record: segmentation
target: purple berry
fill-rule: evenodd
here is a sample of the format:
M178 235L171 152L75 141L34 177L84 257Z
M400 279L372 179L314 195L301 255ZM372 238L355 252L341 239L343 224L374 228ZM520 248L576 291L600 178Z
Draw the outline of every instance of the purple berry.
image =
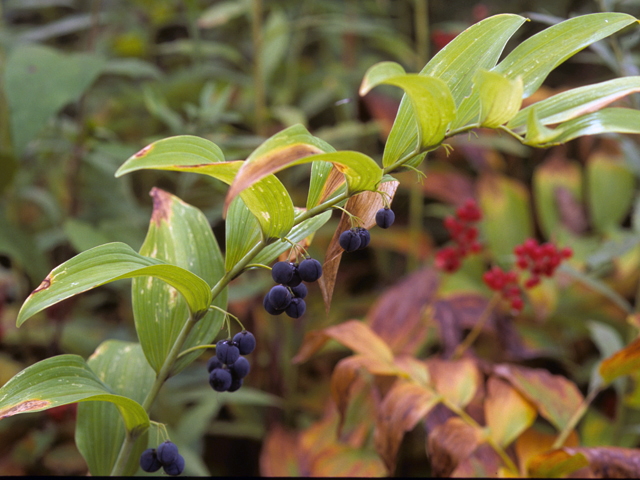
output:
M216 343L216 355L219 360L223 363L228 365L233 363L236 361L240 354L238 347L230 340L222 340Z
M276 262L273 266L271 271L272 277L275 282L279 284L285 284L292 279L294 274L295 268L293 264L288 262Z
M339 238L339 243L342 248L347 252L353 252L359 248L361 242L360 237L354 229L344 231Z
M321 277L322 273L322 266L318 260L311 258L303 260L298 267L298 272L302 280L306 282L315 282Z
M176 461L163 467L166 474L174 476L179 475L183 472L185 465L185 461L182 456L178 454Z
M163 465L167 465L175 462L178 456L178 447L172 442L169 440L164 441L166 442L161 443L158 447L156 451L156 455L158 459Z
M277 310L285 310L291 301L291 294L287 288L281 285L277 285L272 288L269 293L269 301L272 307Z
M211 386L214 390L219 392L223 392L228 390L232 382L232 377L231 373L227 370L222 368L217 368L212 371L210 375L209 382Z
M293 298L291 302L285 311L288 316L292 318L298 318L303 315L306 309L306 305L304 301L300 298Z
M238 347L239 351L241 355L246 355L251 353L255 350L256 342L254 335L245 330L240 332L233 337L233 341Z
M393 224L395 219L395 214L389 207L385 207L380 209L376 213L376 224L380 227L384 229L389 228Z
M160 469L162 465L158 459L157 460L156 449L150 448L142 453L139 460L140 466L144 472L155 472Z
M250 364L248 360L244 357L240 356L233 364L229 365L229 370L233 377L242 378L246 377L250 370Z

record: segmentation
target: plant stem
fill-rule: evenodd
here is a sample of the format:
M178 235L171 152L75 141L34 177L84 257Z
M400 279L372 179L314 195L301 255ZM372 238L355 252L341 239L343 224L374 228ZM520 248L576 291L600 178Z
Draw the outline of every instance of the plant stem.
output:
M460 358L463 354L473 343L477 338L493 310L500 300L501 296L498 292L495 292L491 299L483 311L480 317L473 327L471 331L467 336L462 343L457 346L451 358L453 360Z
M574 429L579 421L585 413L591 403L597 395L601 391L601 387L597 387L590 392L567 423L556 439L551 448L552 450L561 448L564 444L570 434Z

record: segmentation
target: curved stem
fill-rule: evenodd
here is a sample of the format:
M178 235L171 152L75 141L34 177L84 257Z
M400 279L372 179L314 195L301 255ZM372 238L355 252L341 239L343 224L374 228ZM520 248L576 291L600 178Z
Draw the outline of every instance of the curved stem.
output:
M601 390L601 386L593 389L587 396L567 423L556 439L551 449L554 450L562 447L570 434L574 429L579 421L585 413L591 403Z

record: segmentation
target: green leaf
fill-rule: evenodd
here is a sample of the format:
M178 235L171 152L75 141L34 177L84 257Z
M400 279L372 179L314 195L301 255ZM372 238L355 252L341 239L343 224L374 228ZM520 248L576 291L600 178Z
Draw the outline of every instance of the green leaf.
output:
M211 299L210 288L205 281L185 269L143 256L138 254L125 244L118 242L114 242L96 247L79 254L52 270L41 284L31 293L22 306L16 322L18 326L38 312L69 297L116 280L141 276L156 277L167 283L180 292L194 314L207 310Z
M330 162L316 161L312 163L309 189L306 208L310 209L318 205L320 202L333 166Z
M188 270L204 280L211 298L210 290L224 275L224 261L206 218L201 211L167 192L154 188L151 192L154 202L154 208L147 235L139 253L161 261L165 261ZM132 283L132 300L135 325L145 356L154 370L159 371L189 316L187 304L167 285L154 279L135 279ZM196 323L184 344L183 350L199 345L210 344L220 330L223 314L217 311L210 311ZM178 373L204 351L200 350L186 355L176 362L172 374ZM227 295L226 290L212 301L219 308L226 309Z
M597 110L629 94L640 91L640 76L621 78L573 89L563 92L524 108L507 124L508 128L523 132L526 125L529 111L535 109L540 122L544 125L561 123Z
M474 78L474 89L477 89L480 99L480 117L479 122L481 126L489 128L495 128L507 122L517 114L522 102L523 86L521 76L513 80L509 79L500 74L482 69L479 69Z
M365 74L360 89L360 95L364 96L374 87L381 84L393 85L402 88L408 96L411 103L417 128L416 132L417 148L422 149L436 146L443 140L448 127L456 113L455 103L447 84L442 80L435 77L415 74L406 74L401 66L393 62L381 62L371 67Z
M241 161L225 162L222 152L215 144L205 139L193 136L174 136L152 143L128 159L116 172L116 177L141 169L152 169L198 173L211 176L229 185L233 183L238 172L245 162ZM266 239L279 238L286 234L292 227L294 214L292 201L286 189L275 176L269 175L239 193L246 205L257 218Z
M79 98L83 93L98 77L106 63L104 58L95 54L64 54L52 48L36 44L23 44L14 48L7 59L4 70L4 86L10 111L11 131L14 150L17 157L21 156L29 141L36 137L51 117L63 107Z
M473 74L480 68L491 69L496 65L506 43L526 19L518 15L504 14L490 17L470 27L459 35L438 52L421 71L419 75L427 75L441 79L447 84L458 110L456 119L450 128L466 124L466 120L460 123L459 118L471 119L477 116L479 109L477 101L474 106L463 101L471 92ZM402 100L384 151L383 166L391 165L407 153L415 149L417 136L417 128L413 119L409 100L405 94Z
M104 401L113 403L117 408L124 421L126 429L134 434L142 434L149 426L148 416L140 404L129 398L114 394L94 373L79 355L59 355L41 361L27 368L10 379L0 390L0 419L19 414L40 411L72 403L87 401Z
M237 197L232 202L227 214L225 236L226 234L225 263L225 267L226 271L230 271L251 249L260 239L260 234L258 222L244 203L241 197Z
M105 402L89 402L78 405L75 436L76 445L87 463L92 476L105 476L110 474L117 458L125 435L124 425L120 420L117 408L112 404ZM155 380L155 374L149 365L142 351L140 344L113 340L107 340L99 346L87 362L92 371L115 393L131 399L142 405ZM124 474L129 475L135 474L139 467L139 456L146 447L148 435L142 435L136 440Z

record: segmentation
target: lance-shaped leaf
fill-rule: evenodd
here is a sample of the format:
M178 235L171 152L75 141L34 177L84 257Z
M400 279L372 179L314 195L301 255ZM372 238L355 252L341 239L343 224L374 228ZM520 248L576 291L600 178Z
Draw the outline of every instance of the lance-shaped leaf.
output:
M317 161L312 163L309 189L306 207L308 209L315 207L321 202L322 197L329 193L327 190L334 191L330 184L330 178L334 166L329 162ZM332 183L340 184L344 183L344 176L340 175L337 182L331 182Z
M506 447L531 425L536 418L537 414L536 408L515 389L505 382L495 377L490 377L487 386L488 394L484 404L485 418L490 431L490 438L500 445Z
M187 135L166 138L150 144L128 159L116 172L116 177L135 171L145 169L191 172L211 176L231 186L244 161L235 161L225 162L222 152L214 143L202 138ZM287 233L292 227L294 214L292 201L287 191L280 181L273 175L268 175L253 185L242 191L241 196L247 206L256 217L266 238L279 238Z
M154 188L151 192L154 202L154 208L147 235L140 251L145 255L180 266L203 278L211 297L211 289L224 275L223 259L207 220L201 211L167 192ZM135 324L142 348L152 368L158 372L189 317L186 303L167 285L154 279L137 279L132 282L132 301ZM184 343L183 349L211 343L219 331L223 317L222 312L210 311L197 322ZM177 373L201 354L201 350L188 354L177 361L172 373ZM212 301L219 308L226 309L226 289Z
M524 131L530 110L535 109L540 123L544 125L558 124L586 114L594 112L619 99L632 93L640 91L640 76L630 76L573 89L563 92L524 108L512 119L508 122L507 127L519 132Z
M474 89L477 89L480 99L480 115L479 122L481 126L489 128L495 128L507 122L517 114L522 102L523 86L521 77L511 80L500 74L482 69L476 73L474 80Z
M495 66L507 42L526 19L518 15L504 14L490 17L468 28L449 43L433 57L420 73L441 79L447 84L458 110L457 117L475 118L479 109L477 102L462 111L463 99L471 93L473 73L480 68L490 69ZM405 95L402 100L384 150L383 166L391 165L416 147L417 141L417 129L408 97Z
M10 379L0 390L0 419L22 413L34 412L72 403L87 401L104 401L114 403L121 415L126 429L134 435L142 434L149 426L149 419L144 409L135 400L119 395L115 395L96 375L79 355L60 355L43 360L27 368Z
M225 236L226 240L225 257L225 267L226 271L230 271L251 249L260 239L260 235L259 224L244 202L241 197L236 197L232 202L228 211L227 211Z
M601 375L606 383L610 383L617 378L634 372L640 370L640 338L632 342L624 348L603 361L599 370Z
M74 295L116 280L137 277L155 277L170 285L181 293L194 316L208 309L211 298L210 287L202 278L180 267L140 255L123 243L115 242L96 247L79 254L52 270L38 287L30 295L24 303L18 315L17 326L40 311Z
M369 68L365 74L359 90L360 95L364 96L374 87L382 84L393 85L403 89L411 102L417 129L417 148L422 149L436 146L443 140L448 127L455 116L456 110L455 102L447 85L444 81L435 77L415 74L406 74L401 66L393 62L381 62Z
M117 458L125 435L124 425L120 420L118 411L113 404L106 402L83 402L78 407L75 437L77 447L86 461L92 476L105 476L110 474ZM92 371L116 394L124 396L142 404L155 379L155 373L149 365L142 351L140 344L115 340L107 340L99 346L87 362ZM123 475L134 475L138 469L140 455L147 445L147 435L142 435L135 443Z
M473 398L481 381L481 374L476 364L470 359L464 359L453 361L431 359L428 364L430 376L433 382L435 390L450 402L462 408L464 408Z

